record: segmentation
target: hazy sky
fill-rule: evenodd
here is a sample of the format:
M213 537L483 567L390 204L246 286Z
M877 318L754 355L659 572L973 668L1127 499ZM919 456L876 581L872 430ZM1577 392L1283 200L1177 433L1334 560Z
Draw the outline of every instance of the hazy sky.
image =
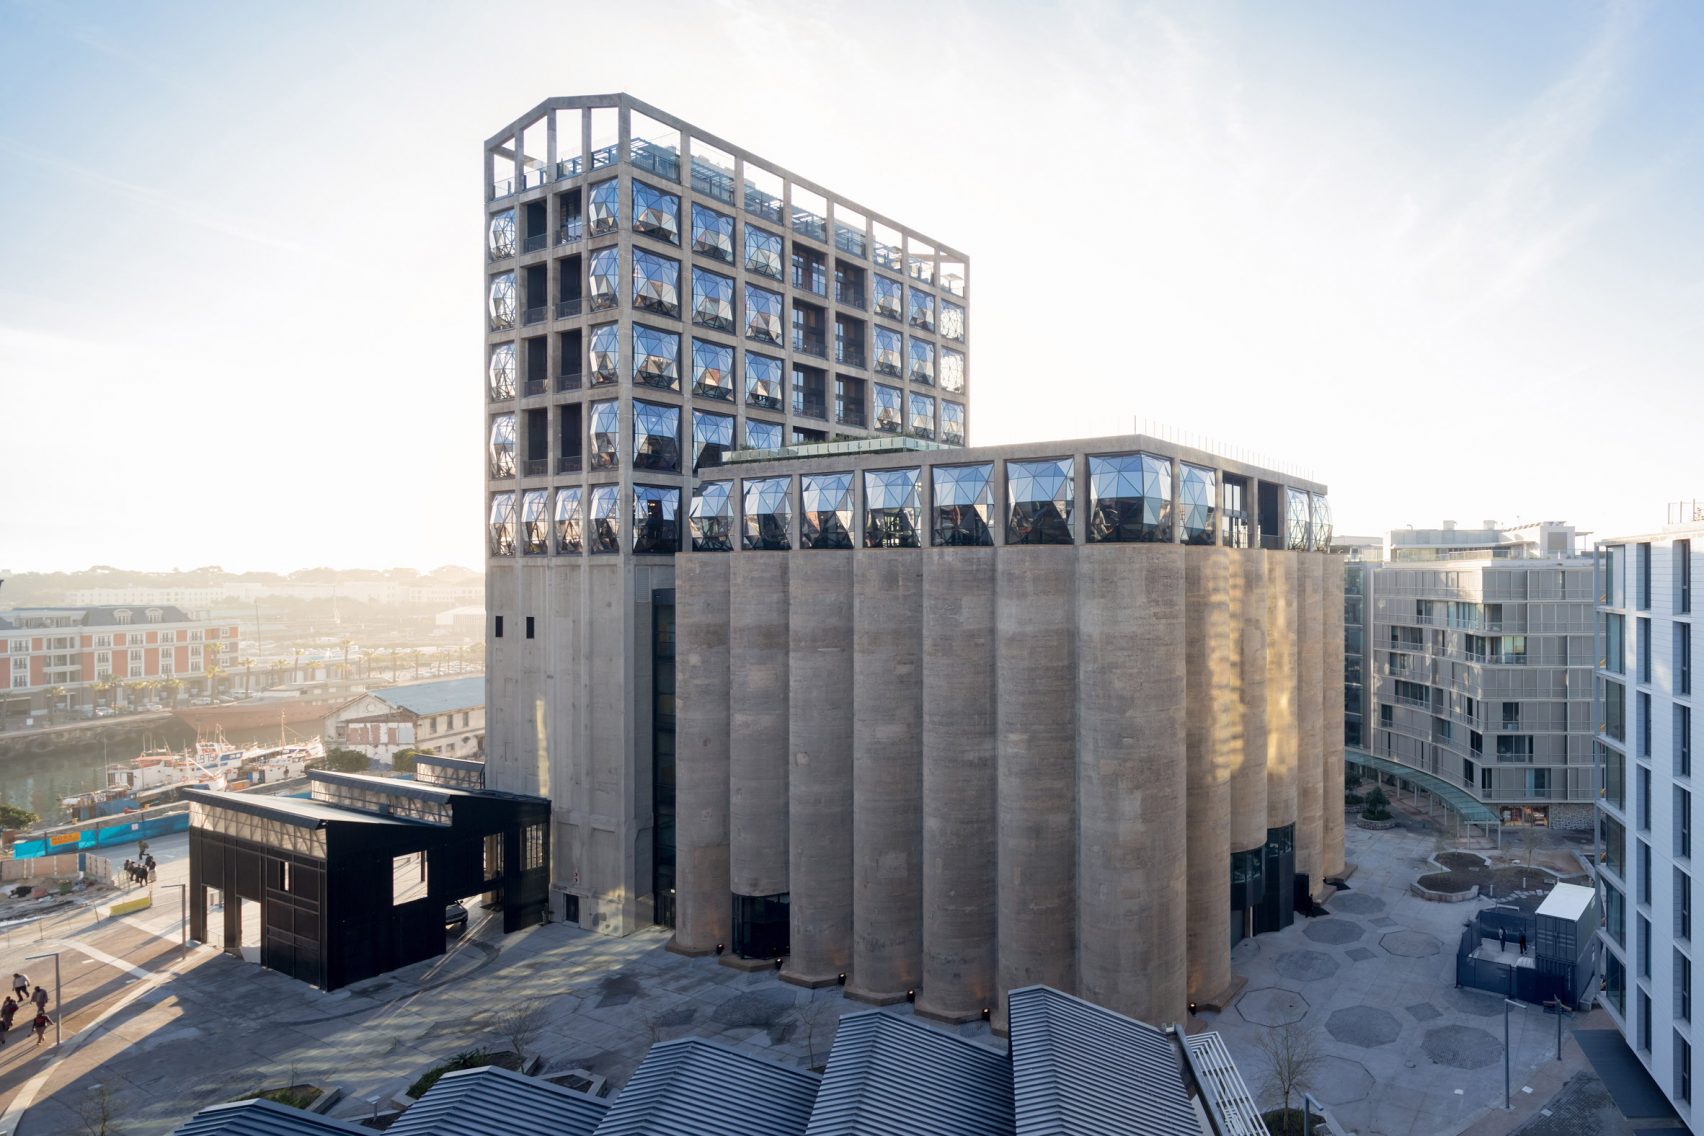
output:
M735 3L182 4L0 2L0 568L478 564L482 555L482 140L549 95L626 90L970 253L972 443L1122 433L1141 418L1306 467L1331 485L1339 532L1373 532L1409 523L1559 518L1605 533L1658 527L1667 500L1704 495L1699 443L1704 297L1704 6L1578 4Z

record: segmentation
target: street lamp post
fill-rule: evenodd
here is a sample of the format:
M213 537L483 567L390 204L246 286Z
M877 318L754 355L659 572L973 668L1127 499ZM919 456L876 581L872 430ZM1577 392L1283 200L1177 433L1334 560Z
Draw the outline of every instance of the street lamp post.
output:
M175 889L180 890L180 946L185 952L187 949L187 884L182 883L159 885L162 890Z
M61 992L60 952L54 951L35 955L27 956L25 961L32 961L52 957L54 961L55 971L55 985L54 998L55 1014L54 1018L55 1038L55 1048L59 1047L61 1040L61 1019L63 1015Z

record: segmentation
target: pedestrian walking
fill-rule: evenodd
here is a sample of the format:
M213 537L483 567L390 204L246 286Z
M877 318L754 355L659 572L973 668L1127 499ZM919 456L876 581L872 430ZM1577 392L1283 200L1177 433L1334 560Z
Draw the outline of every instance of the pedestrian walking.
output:
M45 1037L46 1028L53 1024L53 1020L43 1011L37 1013L32 1022L32 1029L35 1034L37 1046L41 1045Z
M1500 927L1498 932L1500 952L1506 951L1506 928Z
M21 1003L28 999L30 988L28 977L21 973L14 973L12 981L13 994L17 1001Z
M1527 944L1527 938L1524 931L1520 933L1519 946L1520 955L1524 957L1526 952Z
M134 883L134 864L132 860L128 858L123 863L123 871L125 879L125 886L127 887Z
M20 1004L12 996L7 996L2 1004L0 1002L0 1040L13 1027L14 1019Z
M32 1000L38 1012L44 1012L49 1000L49 995L43 986L38 985L35 990L32 996Z
M144 862L146 869L148 882L154 882L157 878L157 862L151 854L146 857Z

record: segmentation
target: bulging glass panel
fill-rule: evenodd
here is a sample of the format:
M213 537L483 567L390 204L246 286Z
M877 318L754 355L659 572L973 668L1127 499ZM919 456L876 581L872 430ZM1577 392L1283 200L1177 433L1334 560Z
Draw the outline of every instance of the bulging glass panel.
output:
M931 440L935 437L935 399L929 396L913 393L909 396L910 408L910 433L915 437Z
M580 487L564 487L556 490L555 514L557 553L580 553L584 551L583 521L582 511L583 492Z
M1005 463L1008 510L1006 544L1073 544L1072 515L1074 496L1073 459L1065 458L1025 462L1009 461Z
M533 489L523 493L520 514L521 549L525 555L545 555L550 551L551 535L551 520L547 506L548 489Z
M850 472L801 476L801 522L800 545L806 549L849 549L853 547L851 532L853 505L853 482Z
M899 282L876 274L874 278L873 309L876 315L896 320L903 320L903 285Z
M743 546L748 550L787 550L791 548L789 499L791 486L790 476L764 479L746 479L743 483L744 498L743 507Z
M677 488L634 484L634 513L633 552L643 554L674 554L678 549L678 509L681 491Z
M516 531L515 498L512 492L493 494L489 517L489 551L492 556L511 556L515 555Z
M619 553L621 549L621 537L622 517L619 505L619 486L605 485L592 487L589 505L589 521L590 553Z
M1310 528L1313 548L1323 551L1329 550L1333 536L1333 528L1328 499L1325 494L1310 494L1311 514Z
M880 384L874 386L875 402L874 428L879 431L893 433L902 433L904 423L901 403L902 393L899 389Z
M680 281L680 267L677 261L635 248L633 252L633 304L636 309L677 317L680 313L679 285Z
M964 308L949 301L943 301L941 305L941 314L939 330L942 337L950 340L962 342L965 337L965 312Z
M491 259L501 259L514 256L516 248L516 214L512 208L491 215L488 225L488 254Z
M734 527L733 483L728 481L707 481L701 483L693 492L690 510L689 525L693 551L732 551Z
M1169 542L1173 536L1171 459L1143 453L1089 457L1089 483L1091 498L1088 538L1089 542Z
M873 330L874 353L873 368L877 373L897 377L903 377L903 336L899 332L878 327Z
M921 469L870 470L864 473L865 512L864 543L866 548L914 548L920 546L919 522Z
M734 331L734 282L732 278L697 268L692 270L693 292L692 322L697 325L727 332Z
M746 404L774 410L783 409L783 365L780 359L746 351L745 356Z
M635 180L632 184L633 206L633 227L634 231L671 244L680 244L680 197L655 188Z
M515 343L509 342L492 346L488 367L488 375L490 398L494 401L505 401L515 398L517 369Z
M692 251L697 254L723 261L730 264L734 261L733 240L734 223L733 218L696 204L692 208L693 231L692 236Z
M673 471L679 470L679 408L636 400L633 402L634 468Z
M911 286L908 290L909 298L907 320L913 327L930 332L935 331L934 295Z
M514 414L493 416L489 438L489 467L491 476L498 478L516 476L516 423Z
M912 337L909 343L909 373L912 382L933 386L935 378L935 352L933 344Z
M587 307L589 311L613 310L619 306L619 248L611 247L591 252L588 262L588 292Z
M944 400L940 403L941 419L940 440L953 445L964 445L966 440L965 429L965 410L964 405Z
M605 324L592 329L588 341L588 362L587 381L590 386L619 383L619 324Z
M968 466L936 466L932 467L933 489L933 543L938 546L989 546L993 544L990 526L993 509L993 465L988 463Z
M633 328L633 356L634 378L636 383L669 390L679 390L679 363L680 337L678 333L664 331L635 324Z
M745 426L745 449L770 450L781 448L783 443L783 433L781 424L754 419L747 419Z
M617 231L619 222L619 183L613 179L590 186L587 198L587 216L591 235L596 236Z
M783 279L782 240L780 236L747 224L745 228L745 266L746 270L778 280Z
M619 404L614 401L592 402L588 418L591 444L589 469L607 469L619 466L620 459Z
M1304 550L1310 547L1311 524L1309 495L1307 491L1292 487L1286 487L1286 541L1288 549L1297 550Z
M491 330L506 330L515 327L517 309L517 301L514 272L506 272L491 277L488 296L488 309Z
M730 415L694 410L692 414L694 469L720 464L722 455L733 447L735 419Z
M1182 543L1194 545L1210 545L1215 542L1216 522L1216 470L1187 463L1181 465L1181 483L1178 488L1179 517Z
M965 358L964 353L950 349L942 349L940 364L940 387L945 391L960 393L965 390Z
M747 284L745 291L746 321L745 335L750 339L777 345L783 344L783 307L782 298L779 294Z
M692 342L693 360L693 391L695 395L727 401L734 400L733 360L734 352L732 347L694 338Z

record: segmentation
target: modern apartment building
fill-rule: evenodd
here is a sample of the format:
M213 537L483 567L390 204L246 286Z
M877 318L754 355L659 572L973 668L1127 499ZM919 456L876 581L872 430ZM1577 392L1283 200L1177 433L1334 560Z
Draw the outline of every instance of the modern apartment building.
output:
M1692 503L1669 510L1671 523L1659 532L1598 541L1598 706L1596 747L1602 768L1599 874L1604 900L1603 1000L1627 1041L1685 1121L1696 1130L1693 1087L1699 1068L1692 1037L1694 1006L1694 915L1704 898L1692 858L1699 817L1693 780L1693 756L1703 738L1695 714L1693 581L1704 568L1704 516Z
M1002 1019L1006 991L1040 981L1147 1020L1182 1021L1191 1001L1222 1006L1231 987L1230 945L1245 935L1281 928L1343 868L1342 561L1332 554L1326 487L1141 435L960 450L845 443L784 454L741 454L702 475L690 507L691 550L676 558L677 950L782 961L781 977L810 986L844 981L849 994L875 1003L914 999L920 1012L948 1020Z
M1360 572L1366 616L1365 662L1366 708L1362 747L1380 770L1417 774L1414 783L1455 787L1489 809L1500 823L1590 827L1597 793L1591 739L1592 605L1592 558L1574 552L1574 529L1554 522L1503 529L1488 521L1480 530L1459 530L1448 522L1434 530L1397 530L1389 533L1387 561Z
M619 934L672 918L673 673L671 588L695 474L736 449L770 450L842 439L897 437L920 446L960 446L968 439L968 260L961 252L627 95L548 99L485 142L484 308L487 403L480 430L487 451L489 784L554 799L553 903L558 917Z

